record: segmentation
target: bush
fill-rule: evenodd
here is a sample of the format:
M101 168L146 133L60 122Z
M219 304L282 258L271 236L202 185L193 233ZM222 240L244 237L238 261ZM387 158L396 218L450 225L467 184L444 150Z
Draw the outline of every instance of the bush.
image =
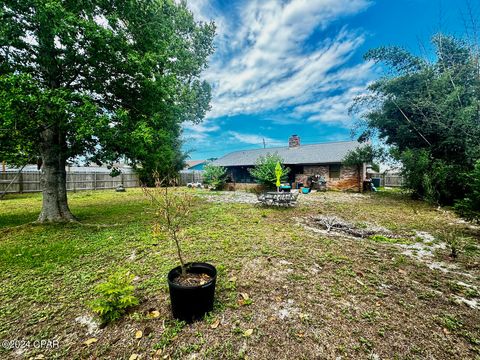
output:
M471 173L466 176L469 189L467 191L467 196L461 200L457 201L455 205L455 210L462 216L468 219L473 221L480 222L480 161L477 161L474 169Z
M213 189L217 190L222 188L225 183L226 179L226 170L224 167L211 164L207 164L204 168L203 182L208 185L210 185Z
M463 235L459 229L453 228L454 229L444 230L440 235L440 239L444 241L447 245L449 251L450 251L449 255L451 259L456 259L460 253L464 252L465 247L468 245L471 240L471 238Z
M138 304L138 300L134 295L134 287L132 283L134 276L128 273L117 273L110 276L107 281L96 286L95 290L99 297L98 299L94 300L91 306L92 310L100 316L104 324L117 320L124 314L127 308Z
M254 177L257 182L269 188L275 188L276 184L276 177L275 170L277 163L282 164L283 160L278 154L268 154L264 156L261 156L257 159L255 167L253 169L249 169L250 174ZM282 171L281 181L287 181L287 176L291 169L285 167L281 164Z

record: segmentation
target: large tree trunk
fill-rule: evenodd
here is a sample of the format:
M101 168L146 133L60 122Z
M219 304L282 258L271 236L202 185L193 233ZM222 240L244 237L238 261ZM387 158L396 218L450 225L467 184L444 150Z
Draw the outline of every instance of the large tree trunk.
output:
M58 106L54 104L46 107L46 117L45 127L40 133L40 151L42 160L41 184L43 195L43 200L42 209L37 222L47 222L70 221L75 220L68 206L67 200L66 181L66 173L65 168L67 156L67 147L65 130L63 126L66 113ZM59 89L60 85L59 81L61 70L59 67L60 62L57 57L59 54L55 46L55 25L49 23L48 18L40 17L40 25L37 32L39 41L38 49L40 70L47 86L51 89Z
M49 222L72 221L75 219L68 206L67 200L66 181L66 169L65 171L66 159L63 144L64 140L60 134L51 128L43 131L41 135L42 140L41 153L43 162L41 176L41 182L43 197L42 209L37 222Z

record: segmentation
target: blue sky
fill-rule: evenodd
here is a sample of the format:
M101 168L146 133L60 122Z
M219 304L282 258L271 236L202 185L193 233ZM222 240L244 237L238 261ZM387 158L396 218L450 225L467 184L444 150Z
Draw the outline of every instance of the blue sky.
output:
M464 37L469 26L470 13L480 19L480 3L476 0L290 0L189 0L188 4L197 19L203 21L214 20L217 26L216 51L204 76L212 85L212 109L200 125L184 124L184 149L190 151L190 159L203 159L222 156L231 151L263 147L263 139L267 147L286 146L290 134L299 134L302 144L332 141L350 140L354 120L347 112L354 97L363 94L368 83L381 76L381 68L363 60L363 55L368 49L386 45L398 45L418 54L432 55L428 40L439 31Z

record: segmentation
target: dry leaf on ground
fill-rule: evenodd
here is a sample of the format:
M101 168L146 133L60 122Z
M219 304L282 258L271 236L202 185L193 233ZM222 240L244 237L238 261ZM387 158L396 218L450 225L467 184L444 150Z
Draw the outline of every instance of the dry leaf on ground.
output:
M155 310L156 311L152 311L147 315L151 318L156 318L160 317L160 312Z
M217 320L213 322L210 326L212 329L216 329L219 325L220 324L220 320L217 319Z
M83 343L88 346L98 341L98 339L96 338L91 338L87 340Z
M254 330L252 329L247 329L249 330L245 330L244 335L246 337L248 337L252 335Z

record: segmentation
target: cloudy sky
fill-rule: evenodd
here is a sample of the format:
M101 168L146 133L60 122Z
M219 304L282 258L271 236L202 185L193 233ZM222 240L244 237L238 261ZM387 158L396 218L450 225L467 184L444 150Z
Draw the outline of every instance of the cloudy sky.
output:
M189 0L189 7L199 21L215 21L217 28L216 51L204 76L211 83L213 92L212 108L201 125L186 124L184 130L185 150L191 151L191 159L203 159L222 156L230 151L263 147L264 140L267 147L284 146L291 134L298 134L303 144L331 141L349 140L353 120L348 114L348 109L354 97L363 93L367 84L381 75L381 69L363 60L362 56L368 49L386 45L400 45L416 53L429 52L428 39L439 30L457 35L464 35L471 8L477 16L480 11L478 1L458 0L279 0Z

